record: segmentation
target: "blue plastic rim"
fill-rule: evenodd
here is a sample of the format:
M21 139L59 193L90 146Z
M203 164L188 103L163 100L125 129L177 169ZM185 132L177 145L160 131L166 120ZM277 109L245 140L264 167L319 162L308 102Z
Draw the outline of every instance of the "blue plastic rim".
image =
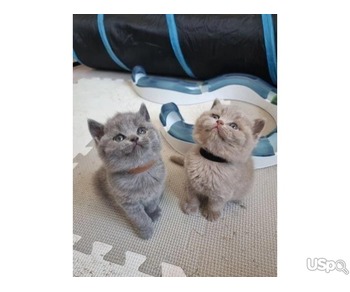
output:
M247 74L238 74L234 73L230 74L226 74L206 81L187 81L179 79L167 77L155 77L147 75L143 67L139 66L135 66L132 71L132 79L137 87L165 89L192 95L198 95L207 92L212 92L223 87L230 85L238 85L248 87L264 99L267 99L271 93L276 94L277 90L276 88L263 80L255 76ZM137 78L138 74L140 78Z
M151 101L163 104L162 105L159 117L162 124L166 140L178 151L183 154L187 151L188 147L195 143L192 136L193 130L193 125L185 122L175 101L179 104L196 104L222 97L216 97L220 89L227 87L223 100L236 100L250 103L260 107L271 115L277 123L277 105L271 101L277 96L277 89L261 79L257 77L245 74L226 74L203 82L197 81L190 81L174 78L152 76L148 76L145 71L140 65L133 68L132 75L133 84L135 89L140 96ZM277 152L277 128L267 135L260 138L252 153L255 165L258 169L276 164Z
M175 103L168 103L161 106L161 111L159 117L163 127L167 126L169 130L168 129L168 133L175 138L186 142L195 143L192 136L193 129L193 125L185 123L184 119L180 113L179 109Z

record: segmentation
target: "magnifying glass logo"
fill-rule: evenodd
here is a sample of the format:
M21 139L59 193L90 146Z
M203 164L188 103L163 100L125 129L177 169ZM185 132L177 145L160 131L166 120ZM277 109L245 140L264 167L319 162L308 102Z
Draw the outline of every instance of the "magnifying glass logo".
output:
M346 264L345 261L341 260L337 260L336 263L336 269L337 271L341 271L345 273L347 275L349 274L349 270L346 268Z

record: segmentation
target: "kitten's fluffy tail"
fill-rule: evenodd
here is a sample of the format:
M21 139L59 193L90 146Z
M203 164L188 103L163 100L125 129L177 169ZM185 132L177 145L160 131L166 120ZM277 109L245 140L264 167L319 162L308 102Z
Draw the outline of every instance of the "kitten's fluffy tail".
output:
M184 157L176 156L170 156L170 160L175 163L181 166L184 166Z

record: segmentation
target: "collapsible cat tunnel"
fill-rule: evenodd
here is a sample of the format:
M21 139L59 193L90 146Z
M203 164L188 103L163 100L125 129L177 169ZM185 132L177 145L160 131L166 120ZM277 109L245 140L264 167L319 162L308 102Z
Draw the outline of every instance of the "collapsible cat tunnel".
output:
M266 14L220 15L99 15L73 15L73 58L84 65L97 69L119 71L132 71L133 87L140 96L151 101L164 104L160 114L165 139L179 152L184 154L193 143L192 134L193 125L186 124L176 104L193 104L205 102L216 98L243 101L260 107L269 113L277 121L277 107L275 103L277 92L277 50L277 15ZM277 164L277 128L268 135L261 138L253 153L255 169Z
M74 59L87 66L98 69L122 71L131 71L134 66L142 65L149 74L162 76L183 77L200 80L205 80L228 73L237 72L256 76L271 84L277 85L277 62L276 58L277 22L277 15L266 14L216 15L112 15L97 14L99 15L73 15L73 55Z

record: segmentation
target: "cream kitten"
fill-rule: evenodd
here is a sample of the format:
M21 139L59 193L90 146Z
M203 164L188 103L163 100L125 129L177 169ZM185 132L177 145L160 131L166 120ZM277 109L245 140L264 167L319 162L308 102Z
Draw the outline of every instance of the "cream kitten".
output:
M184 160L179 157L171 157L172 161L185 166L187 181L187 195L186 199L182 204L183 211L187 214L191 214L197 212L200 206L200 201L207 201L207 205L203 212L205 216L209 221L213 221L219 218L226 203L232 200L234 201L239 200L248 192L252 184L254 169L251 154L258 140L265 123L263 119L257 119L252 122L241 112L234 106L221 104L219 100L215 100L210 111L204 112L197 120L194 127L193 136L196 143L186 155Z

